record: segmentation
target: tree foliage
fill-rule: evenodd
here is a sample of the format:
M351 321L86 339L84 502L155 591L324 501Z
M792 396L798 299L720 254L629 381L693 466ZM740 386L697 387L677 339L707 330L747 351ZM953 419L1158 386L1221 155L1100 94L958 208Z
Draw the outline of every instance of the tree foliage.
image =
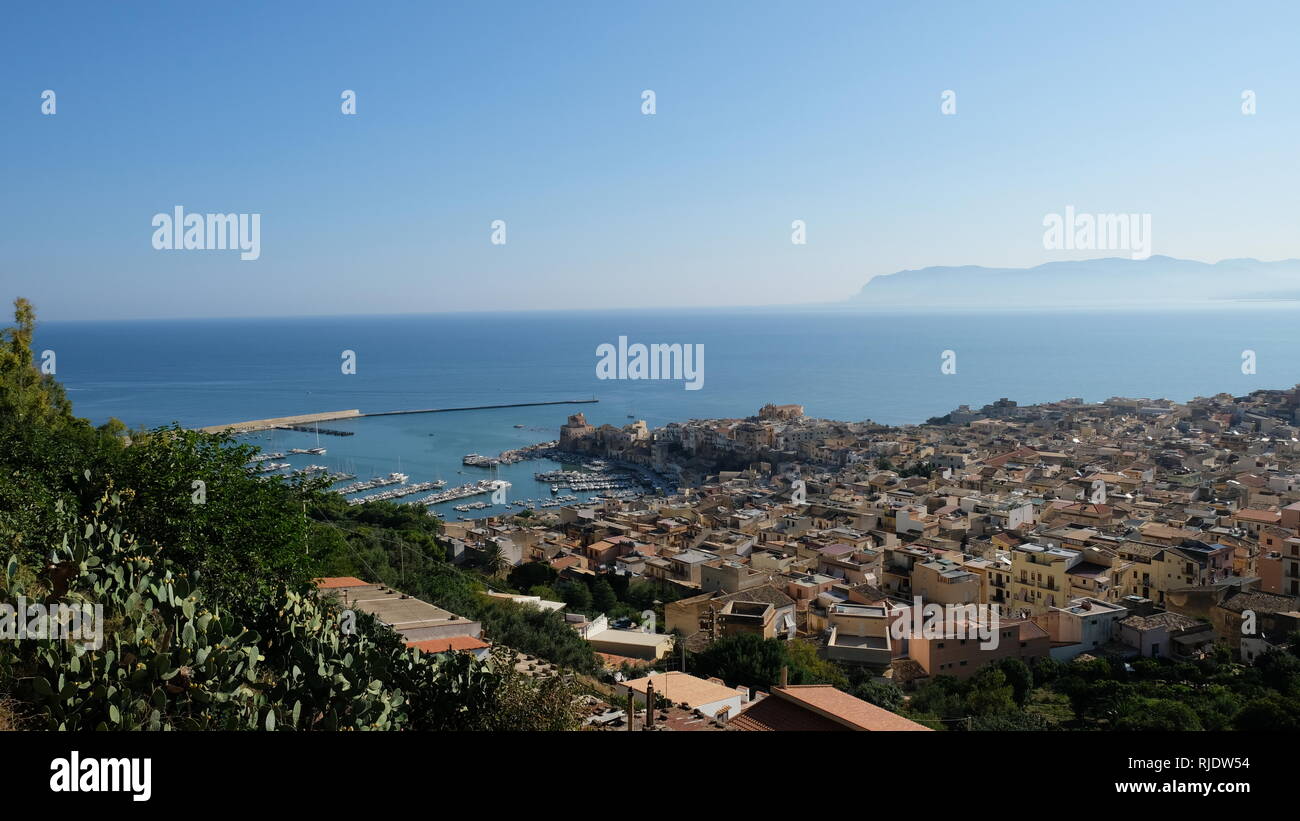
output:
M351 508L335 494L321 492L321 482L255 478L243 467L254 450L229 437L169 427L129 432L116 420L98 428L75 416L61 386L37 367L32 353L35 311L21 298L15 304L15 324L0 335L0 601L66 602L103 608L101 646L58 638L0 641L0 691L4 723L60 729L320 729L575 729L575 690L562 678L539 683L515 672L511 651L483 661L458 653L428 656L406 647L398 633L359 612L356 631L341 630L333 604L318 597L312 581L322 575L357 575L408 589L459 614L481 619L488 637L521 649L542 648L557 662L587 671L596 667L590 649L558 615L482 597L483 584L446 562L437 541L438 521L422 509L381 503Z
M766 689L780 683L782 667L787 670L787 681L791 684L831 684L841 687L847 686L847 678L839 668L817 656L815 646L802 640L788 641L777 639L766 639L756 634L745 633L721 638L691 658L690 669L695 675L718 677L731 686L746 686Z

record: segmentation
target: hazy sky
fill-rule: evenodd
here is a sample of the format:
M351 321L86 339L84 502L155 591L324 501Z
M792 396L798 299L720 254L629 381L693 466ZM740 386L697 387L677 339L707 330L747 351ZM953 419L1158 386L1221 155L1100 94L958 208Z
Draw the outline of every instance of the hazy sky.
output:
M605 2L587 3L23 3L8 6L0 38L0 296L28 295L47 319L418 312L464 310L773 304L841 300L875 274L932 265L1018 266L1108 254L1043 250L1043 215L1065 211L1150 213L1155 253L1203 260L1300 257L1296 199L1300 129L1300 13L1294 4L1136 3ZM242 262L237 251L155 251L151 220L179 205L188 211L261 214L260 259ZM491 244L491 222L506 220L506 245ZM791 221L807 224L807 245L791 244ZM357 92L355 117L340 112L344 89ZM941 114L941 93L956 91L957 114ZM656 114L641 114L644 89L656 92ZM1257 114L1241 114L1245 89L1256 93ZM41 114L45 89L56 92L56 114Z

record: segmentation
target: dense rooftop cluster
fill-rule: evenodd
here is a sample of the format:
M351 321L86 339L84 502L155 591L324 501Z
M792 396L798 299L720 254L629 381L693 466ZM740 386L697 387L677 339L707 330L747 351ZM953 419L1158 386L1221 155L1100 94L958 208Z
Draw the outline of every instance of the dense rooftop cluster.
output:
M1200 398L1187 402L1114 398L1096 404L1074 399L1023 407L1004 399L975 411L965 406L923 425L889 426L808 418L799 405L764 406L754 418L687 421L652 430L644 424L594 427L577 413L560 430L561 449L656 472L677 490L671 494L573 504L542 516L504 517L446 526L454 557L498 549L510 565L545 563L563 579L622 577L674 590L658 634L612 627L600 618L570 617L606 658L666 665L680 645L698 652L723 637L744 634L814 641L821 657L904 685L943 674L963 678L1000 659L1202 659L1223 645L1245 663L1285 641L1300 625L1300 393L1300 388ZM972 637L914 632L901 638L890 626L931 604L967 610ZM978 612L996 613L994 648L973 638Z

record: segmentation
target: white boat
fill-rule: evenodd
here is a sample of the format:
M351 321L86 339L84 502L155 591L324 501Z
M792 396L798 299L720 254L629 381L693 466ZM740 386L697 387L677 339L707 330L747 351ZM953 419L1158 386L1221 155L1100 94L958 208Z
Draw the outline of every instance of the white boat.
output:
M316 446L311 448L291 448L288 452L295 454L326 455L326 448L320 446L319 441L319 430L317 425L316 436Z

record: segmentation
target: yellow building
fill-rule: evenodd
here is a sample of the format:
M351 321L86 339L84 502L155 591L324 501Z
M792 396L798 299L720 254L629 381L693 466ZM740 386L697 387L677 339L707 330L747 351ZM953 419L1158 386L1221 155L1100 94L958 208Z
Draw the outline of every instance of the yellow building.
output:
M1062 606L1069 601L1071 586L1068 571L1081 560L1081 552L1074 550L1030 544L1015 546L1011 554L1012 565L1009 608L1012 613L1027 611L1030 616L1041 615L1047 612L1049 608Z

